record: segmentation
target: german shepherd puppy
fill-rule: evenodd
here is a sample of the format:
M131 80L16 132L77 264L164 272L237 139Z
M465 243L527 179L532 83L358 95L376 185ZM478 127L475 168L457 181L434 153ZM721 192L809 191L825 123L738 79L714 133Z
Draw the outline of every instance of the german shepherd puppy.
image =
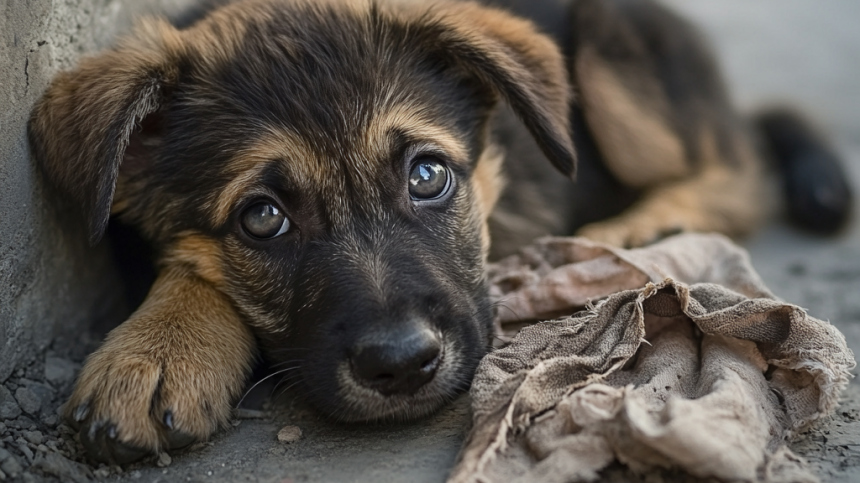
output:
M159 19L146 20L116 48L82 61L75 70L59 74L35 109L30 124L31 145L50 184L84 213L92 243L100 239L111 215L135 227L156 248L158 276L143 304L89 357L65 411L81 428L82 439L94 458L121 463L207 437L225 424L258 354L300 382L304 396L323 413L347 421L418 418L436 410L465 389L490 340L493 315L484 268L489 253L500 257L539 235L578 233L610 244L637 246L679 230L717 231L736 236L754 229L766 211L765 163L753 144L753 130L731 109L713 62L689 26L653 3L616 0L509 2L504 9L467 2L248 0L219 6L198 19L174 25ZM824 230L842 224L850 198L838 167L818 140L796 119L782 115L771 118L772 137L786 135L797 144L781 158L813 169L798 193ZM837 195L836 204L815 199L813 181ZM540 27L511 13L517 10L547 19ZM579 185L572 184L577 156L580 161Z

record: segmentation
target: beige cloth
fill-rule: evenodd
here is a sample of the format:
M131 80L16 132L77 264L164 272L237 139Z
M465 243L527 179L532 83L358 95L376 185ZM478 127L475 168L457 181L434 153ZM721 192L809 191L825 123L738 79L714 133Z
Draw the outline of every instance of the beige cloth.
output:
M751 267L745 252L722 236L688 234L674 237L648 248L631 250L614 249L576 238L546 238L490 269L495 295L506 308L499 309L502 325L521 319L537 319L586 306L590 299L609 297L571 316L523 328L509 346L490 353L481 363L472 386L473 426L450 478L451 482L560 482L597 480L605 468L623 466L650 481L694 477L730 481L816 481L804 462L787 448L786 441L814 420L832 412L855 364L842 334L830 324L808 316L803 309L775 299Z

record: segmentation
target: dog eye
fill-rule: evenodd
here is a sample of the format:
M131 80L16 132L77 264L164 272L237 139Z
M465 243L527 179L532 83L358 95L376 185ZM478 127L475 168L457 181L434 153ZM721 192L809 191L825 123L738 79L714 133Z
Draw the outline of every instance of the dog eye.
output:
M408 183L409 187L409 192L413 200L427 200L439 198L446 193L450 185L450 175L446 166L436 158L431 156L421 156L413 164L411 170Z
M253 237L264 239L274 238L288 231L290 227L289 219L285 216L282 210L274 204L267 202L260 202L251 206L244 211L241 217L241 222L246 232Z

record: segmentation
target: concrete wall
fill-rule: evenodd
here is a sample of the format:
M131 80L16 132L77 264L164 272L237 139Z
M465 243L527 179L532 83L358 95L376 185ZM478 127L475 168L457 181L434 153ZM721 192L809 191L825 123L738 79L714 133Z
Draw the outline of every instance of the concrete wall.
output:
M121 290L106 243L90 248L83 230L70 208L49 201L49 189L43 185L30 155L26 135L26 124L30 111L56 71L70 68L81 56L98 50L129 29L135 17L153 11L177 11L184 0L0 0L0 383L6 380L15 368L37 357L56 339L80 337L91 324L115 321L123 311Z

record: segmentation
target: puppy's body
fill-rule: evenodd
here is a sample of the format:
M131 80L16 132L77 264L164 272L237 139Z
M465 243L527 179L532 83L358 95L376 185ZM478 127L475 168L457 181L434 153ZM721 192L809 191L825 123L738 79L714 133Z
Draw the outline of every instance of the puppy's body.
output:
M468 3L420 4L325 1L255 0L227 5L181 31L163 22L150 22L118 49L84 61L77 70L60 75L33 114L32 144L49 179L86 213L94 241L99 239L110 212L136 227L158 248L159 277L146 301L87 362L66 412L83 426L82 439L97 458L125 462L145 452L206 437L224 422L259 349L325 413L346 420L409 418L427 414L464 389L488 345L492 315L483 268L490 249L498 257L539 235L579 232L614 244L641 245L675 230L715 230L734 235L748 231L763 214L762 163L753 151L748 131L731 111L711 62L687 27L653 4L584 0L541 4L555 43L527 22L500 11ZM573 143L581 162L578 187L568 180L574 165ZM571 112L571 78L580 101Z
M733 111L713 59L696 32L671 13L649 2L573 0L539 2L537 18L563 48L577 99L572 108L571 122L579 163L576 188L533 161L534 145L514 133L517 128L506 118L502 123L500 139L517 139L506 161L506 172L516 185L505 191L491 220L494 257L505 256L537 236L549 234L563 235L577 233L616 245L637 246L678 231L718 231L734 236L746 235L772 208L774 195L765 178L766 166L755 150L751 127ZM532 9L532 3L513 0L496 1L522 15Z

